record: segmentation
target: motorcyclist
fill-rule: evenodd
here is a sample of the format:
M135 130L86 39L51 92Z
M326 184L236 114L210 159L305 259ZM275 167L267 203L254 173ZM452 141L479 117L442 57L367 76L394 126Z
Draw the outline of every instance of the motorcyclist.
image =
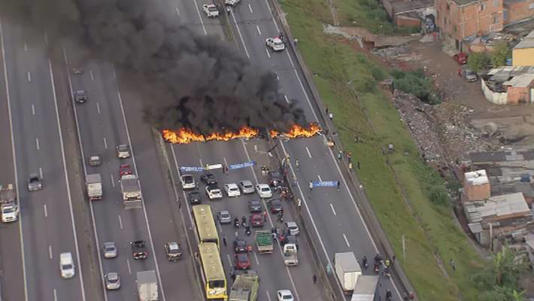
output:
M386 293L386 301L390 301L392 298L392 292L389 290L387 290Z
M250 226L247 225L246 228L245 232L247 236L250 236L251 232Z
M374 259L376 264L380 263L382 261L382 257L378 254L377 253Z
M299 165L299 161L297 158L295 161L295 165L298 170L300 163Z
M368 268L368 264L366 256L363 256L362 261L362 263L364 267L364 269L367 269Z
M242 216L241 223L243 227L246 227L247 225L246 217L244 216Z
M240 225L238 217L235 217L234 220L234 226L237 228L239 228Z

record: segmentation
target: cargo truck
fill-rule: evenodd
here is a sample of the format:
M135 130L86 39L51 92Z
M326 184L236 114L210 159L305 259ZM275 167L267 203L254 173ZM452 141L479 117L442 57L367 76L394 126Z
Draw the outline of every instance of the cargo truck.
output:
M259 278L256 272L252 270L247 271L237 275L234 281L230 291L229 297L229 301L256 301L259 285Z
M86 177L86 184L88 197L90 201L102 199L103 194L101 178L100 174L88 174Z
M379 279L379 275L363 275L358 277L351 299L351 301L373 301L375 297L376 290Z
M145 271L137 272L137 281L136 279L139 301L155 301L159 300L158 297L158 285L155 270Z
M7 223L17 221L19 212L19 208L17 200L17 195L13 184L9 184L4 186L0 184L0 209L1 219L2 223Z
M353 252L346 252L342 253L335 253L334 264L335 272L343 290L345 294L350 295L353 291L355 287L358 277L362 275L362 271L360 266Z
M139 181L136 175L130 174L125 174L120 178L121 189L123 200L123 204L126 210L127 209L142 208L141 194L141 190Z
M260 230L255 232L255 237L258 253L272 253L273 251L273 239L272 234L270 231L266 230Z

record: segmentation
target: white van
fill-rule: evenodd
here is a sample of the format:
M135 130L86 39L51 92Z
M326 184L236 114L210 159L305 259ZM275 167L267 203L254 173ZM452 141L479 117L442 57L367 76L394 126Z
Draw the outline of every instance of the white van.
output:
M66 279L71 278L75 276L75 266L73 261L72 254L71 252L65 252L60 254L60 269L61 277Z

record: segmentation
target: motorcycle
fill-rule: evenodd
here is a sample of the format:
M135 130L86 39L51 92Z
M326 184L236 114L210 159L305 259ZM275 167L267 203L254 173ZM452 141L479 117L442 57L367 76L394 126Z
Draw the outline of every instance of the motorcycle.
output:
M246 226L246 228L245 232L247 236L250 236L251 235L251 231L250 226Z
M389 290L387 290L386 295L386 301L391 301L392 299L392 292Z
M240 227L240 223L238 218L236 217L234 220L234 224L235 228L239 228Z
M366 257L364 256L362 260L362 264L365 270L367 270L368 266L368 262Z
M384 270L384 275L388 278L390 278L391 277L390 268L388 267L387 266Z
M245 216L243 216L241 222L242 227L247 227L247 221Z
M378 274L380 270L379 264L377 263L375 263L374 266L374 270L376 274Z

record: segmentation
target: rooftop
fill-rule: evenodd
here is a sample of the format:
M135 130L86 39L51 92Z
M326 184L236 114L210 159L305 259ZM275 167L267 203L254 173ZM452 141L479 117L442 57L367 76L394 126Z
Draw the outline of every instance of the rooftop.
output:
M470 172L466 172L464 175L467 182L472 185L481 185L490 183L485 170L478 170L476 171Z
M522 74L512 78L512 79L503 83L503 85L515 87L522 87L524 88L529 87L534 79L534 74Z
M460 6L463 6L477 3L480 1L476 0L453 0L454 2Z
M434 5L434 1L432 0L392 0L392 7L395 15L396 14L401 14L421 9L430 7Z
M499 219L516 214L520 214L522 216L530 214L530 210L526 201L521 192L514 193L490 197L488 200L474 202L465 205L465 210L469 223L476 223L493 218Z
M531 31L527 36L522 39L514 48L515 49L534 48L534 31Z
M524 74L534 74L534 66L505 66L501 67L492 69L488 72L488 76L489 76L491 80L498 82L504 82L509 80L514 77Z

